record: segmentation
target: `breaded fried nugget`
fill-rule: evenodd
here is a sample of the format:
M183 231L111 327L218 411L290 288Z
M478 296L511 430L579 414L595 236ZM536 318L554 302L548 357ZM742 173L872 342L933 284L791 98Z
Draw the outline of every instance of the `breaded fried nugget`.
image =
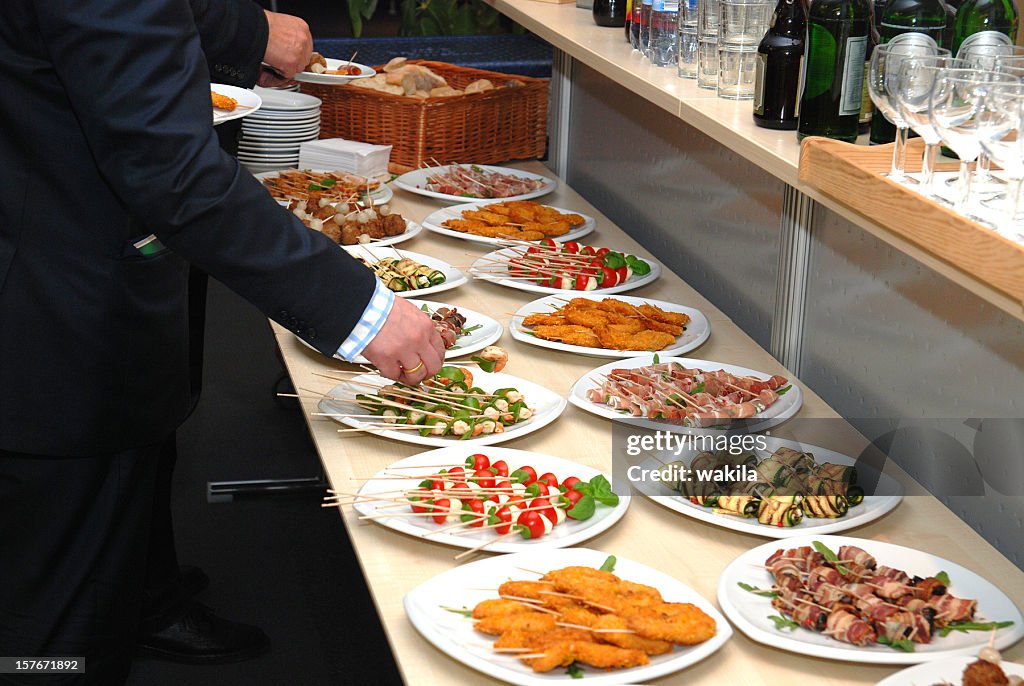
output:
M561 236L569 232L571 228L568 222L559 221L547 223L530 223L524 224L524 229L537 230L541 232L544 236L551 237L556 237Z
M553 326L564 325L568 323L565 317L559 315L546 313L534 313L524 318L522 324L525 327L532 327L540 325L548 325Z
M538 631L543 631L555 628L556 617L552 614L524 610L522 614L498 615L481 619L473 625L476 630L486 634L499 635L511 630Z
M628 668L648 664L649 660L647 654L640 650L627 649L599 643L576 642L571 645L571 650L575 661L598 668L607 669Z
M578 308L576 309L570 309L565 312L565 318L569 323L590 328L609 325L609 315L599 310Z
M476 229L478 229L489 226L485 223L480 221L473 221L461 219L448 219L441 223L443 227L463 232L472 232Z
M689 323L690 319L689 315L682 313L669 312L655 306L648 304L643 304L637 308L640 313L657 321L675 325L681 327L685 326Z
M713 619L697 607L688 603L662 603L646 607L636 608L624 616L628 626L642 637L685 645L692 645L706 641L716 634L716 625Z
M552 584L544 583L536 581L508 581L501 584L498 589L499 596L511 596L536 600L544 600L543 592L554 590Z
M595 615L595 621L587 626L597 629L605 630L594 634L602 641L623 648L642 651L648 655L660 655L671 651L673 645L667 641L645 638L631 632L627 622L624 618L611 614ZM623 633L606 631L610 629L622 629Z
M515 614L521 614L534 611L525 603L518 601L500 598L485 600L479 603L473 608L472 615L473 619L480 619L497 616Z
M676 337L670 334L647 329L632 333L617 331L617 327L608 326L596 330L602 345L607 348L619 350L635 350L654 351L661 350L675 342Z
M484 210L466 210L461 213L464 219L483 222L492 225L506 224L509 220L507 216Z
M600 340L593 330L582 326L572 325L541 325L534 327L533 334L539 338L561 342L570 345L576 345L586 347L600 347Z

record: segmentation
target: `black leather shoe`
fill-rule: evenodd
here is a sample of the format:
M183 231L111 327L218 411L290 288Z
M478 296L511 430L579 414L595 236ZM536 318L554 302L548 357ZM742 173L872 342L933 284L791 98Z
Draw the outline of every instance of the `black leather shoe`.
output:
M178 620L161 630L140 636L137 645L139 655L186 664L215 664L236 662L254 658L268 651L270 646L269 637L258 627L236 622L218 617L209 607L193 601Z
M209 586L210 580L206 573L198 567L194 566L180 566L180 584L189 598L199 594Z

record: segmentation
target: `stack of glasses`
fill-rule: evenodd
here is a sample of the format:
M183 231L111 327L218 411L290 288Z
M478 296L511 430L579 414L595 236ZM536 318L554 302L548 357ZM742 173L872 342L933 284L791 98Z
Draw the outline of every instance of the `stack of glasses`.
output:
M718 65L719 0L697 0L697 75L698 87L712 89L717 89Z
M718 67L717 90L718 96L729 99L753 99L758 45L768 30L775 4L770 0L718 0Z

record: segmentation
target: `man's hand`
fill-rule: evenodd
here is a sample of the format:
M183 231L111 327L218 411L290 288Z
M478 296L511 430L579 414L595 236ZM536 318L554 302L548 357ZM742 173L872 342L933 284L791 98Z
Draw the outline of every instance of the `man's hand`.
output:
M424 379L435 375L442 365L444 357L444 345L429 316L403 298L396 297L391 311L382 328L366 347L362 353L385 377L414 386Z
M263 61L275 69L281 76L276 75L266 70L261 73L259 84L266 87L282 85L297 73L303 71L308 64L312 53L312 38L308 25L303 19L291 15L276 13L265 10L269 28L268 42Z

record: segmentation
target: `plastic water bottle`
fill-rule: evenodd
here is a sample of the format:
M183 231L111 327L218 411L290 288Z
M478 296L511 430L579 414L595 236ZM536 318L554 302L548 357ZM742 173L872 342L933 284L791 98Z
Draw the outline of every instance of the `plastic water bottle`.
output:
M652 11L652 0L642 0L640 18L640 26L638 39L639 45L637 46L641 53L647 56L649 55L650 35L650 26Z
M677 48L679 0L653 0L651 18L649 59L657 67L677 66Z

